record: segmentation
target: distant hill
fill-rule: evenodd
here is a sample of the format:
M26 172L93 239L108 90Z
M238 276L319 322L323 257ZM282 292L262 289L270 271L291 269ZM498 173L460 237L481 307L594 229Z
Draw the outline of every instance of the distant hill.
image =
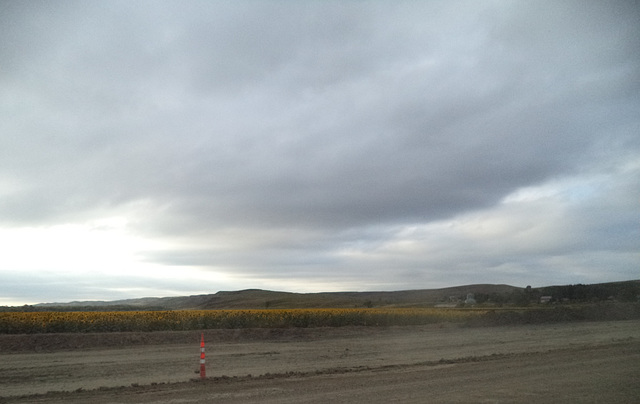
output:
M640 297L640 280L583 285L550 286L537 288L522 288L501 284L478 284L435 289L406 290L402 291L298 293L251 289L236 291L221 291L214 294L157 298L152 297L111 301L88 301L64 303L47 303L28 307L33 310L172 310L197 309L239 309L292 308L342 308L365 307L413 307L441 305L454 305L463 302L468 294L473 294L477 303L502 304L526 304L538 302L541 296L551 296L551 302L616 300L623 301L638 301Z
M220 292L213 295L202 307L206 309L237 308L346 308L352 307L411 306L433 305L441 302L449 302L450 298L463 300L468 293L484 293L509 294L522 289L507 285L469 285L439 289L430 289L384 292L345 292L301 293L277 292L253 289L234 292Z
M506 285L478 284L445 288L383 292L342 292L298 293L251 289L236 291L221 291L214 294L175 297L153 298L154 297L109 301L77 301L66 303L48 303L35 305L39 308L54 308L67 309L92 307L96 309L113 310L117 308L122 310L129 309L150 310L148 309L167 310L194 309L253 309L276 308L336 308L396 306L402 307L413 306L428 306L440 303L463 301L468 293L498 297L520 292L522 288Z

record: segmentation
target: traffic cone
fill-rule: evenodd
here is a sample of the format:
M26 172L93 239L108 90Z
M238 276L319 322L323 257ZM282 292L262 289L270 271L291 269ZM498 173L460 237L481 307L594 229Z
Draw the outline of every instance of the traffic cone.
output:
M204 335L202 332L201 337L201 341L200 345L201 349L200 358L200 376L201 380L206 378L205 361L205 350Z

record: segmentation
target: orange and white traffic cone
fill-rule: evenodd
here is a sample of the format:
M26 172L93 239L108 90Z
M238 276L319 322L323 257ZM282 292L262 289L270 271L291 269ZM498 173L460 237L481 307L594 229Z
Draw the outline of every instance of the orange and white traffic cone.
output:
M202 332L201 337L201 342L200 347L201 345L200 362L200 376L201 380L206 378L205 361L205 350L204 335Z

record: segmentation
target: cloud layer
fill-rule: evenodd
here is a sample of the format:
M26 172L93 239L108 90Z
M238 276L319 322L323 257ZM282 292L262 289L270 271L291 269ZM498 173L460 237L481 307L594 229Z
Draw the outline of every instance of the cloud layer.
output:
M10 254L0 261L0 275L10 286L19 274L64 279L62 293L45 299L73 299L77 284L113 278L113 285L84 294L96 297L212 292L226 288L256 287L295 290L318 290L427 288L479 282L543 285L638 278L638 191L640 187L640 12L634 2L486 2L90 2L2 2L1 6L0 85L0 228L5 242L27 255ZM65 238L93 240L94 257L123 256L108 266L65 247ZM9 301L41 301L39 294L5 286L0 292ZM44 249L60 252L48 261L36 259ZM14 236L27 230L33 235L19 243Z

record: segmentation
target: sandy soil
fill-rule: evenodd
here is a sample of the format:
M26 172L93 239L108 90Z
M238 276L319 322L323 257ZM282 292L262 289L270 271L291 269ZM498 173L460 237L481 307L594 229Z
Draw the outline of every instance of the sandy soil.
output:
M126 346L88 347L102 341L98 336L68 336L68 338L90 338L93 342L77 340L78 350L57 342L40 352L15 343L18 336L0 336L0 386L0 403L58 402L73 403L192 403L227 402L232 403L365 402L369 403L408 402L608 402L634 403L640 399L640 320L628 321L576 323L477 328L462 328L450 325L380 328L359 327L291 330L207 332L207 380L199 382L199 333L156 335L150 339L139 338ZM175 343L185 338L193 339L193 343ZM62 337L49 334L49 340ZM71 392L43 394L52 391Z

